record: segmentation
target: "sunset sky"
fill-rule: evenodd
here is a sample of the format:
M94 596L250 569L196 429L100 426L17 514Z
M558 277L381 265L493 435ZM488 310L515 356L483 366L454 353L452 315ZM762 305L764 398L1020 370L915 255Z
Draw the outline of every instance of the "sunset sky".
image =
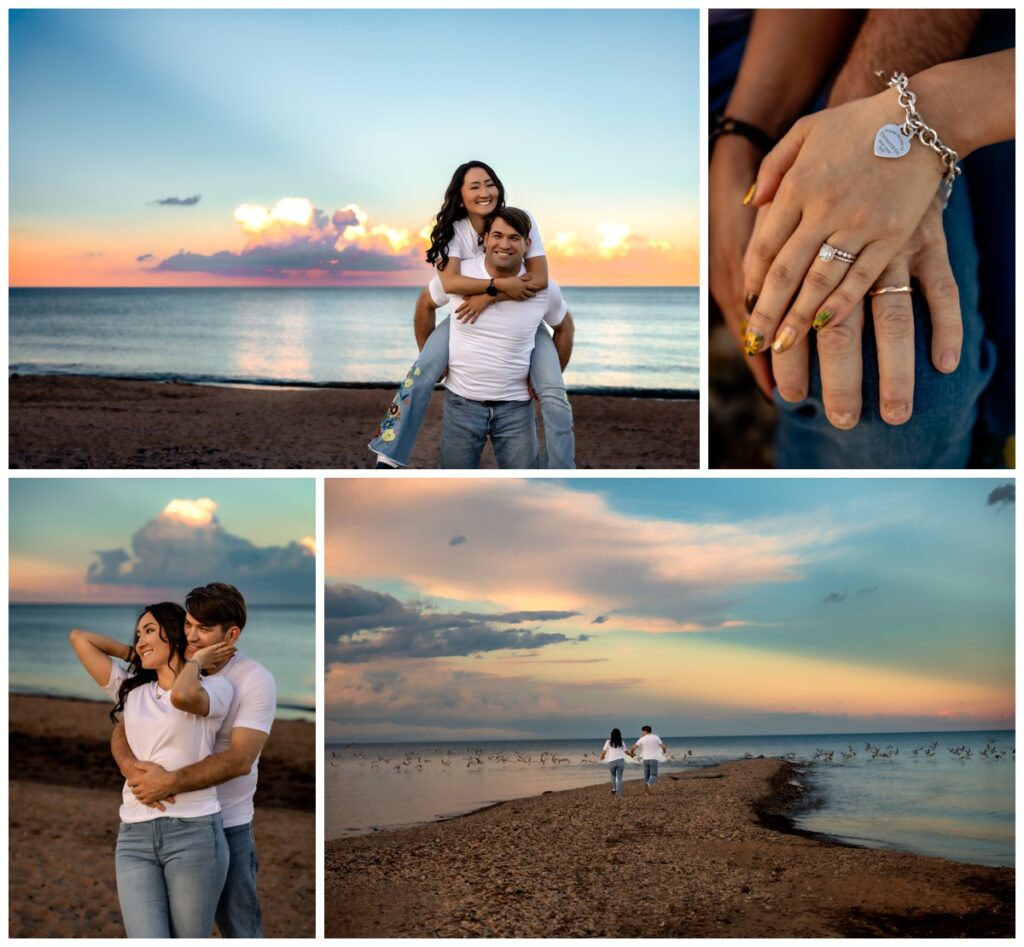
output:
M311 479L125 479L15 478L9 484L10 535L9 558L10 599L11 603L135 603L140 600L179 599L189 588L212 581L230 581L244 590L248 602L267 604L313 604L315 592L315 482Z
M1014 721L1014 487L996 480L573 480L358 480L326 481L326 739L372 740L579 737L652 720L662 735L837 733L1013 727Z
M549 10L485 11L31 10L10 13L10 279L13 286L418 285L427 276L423 238L456 165L475 157L491 163L505 184L510 203L531 210L542 232L553 278L565 285L695 285L698 281L698 17L696 11Z

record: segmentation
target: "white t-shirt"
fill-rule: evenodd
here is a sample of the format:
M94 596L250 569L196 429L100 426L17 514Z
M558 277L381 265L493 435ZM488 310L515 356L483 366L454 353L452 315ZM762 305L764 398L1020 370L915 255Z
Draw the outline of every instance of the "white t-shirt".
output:
M653 733L642 736L637 741L637 745L641 746L643 760L658 760L660 757L660 745L662 742L660 737Z
M272 674L256 661L237 651L223 669L203 680L226 679L233 687L233 696L230 707L218 731L213 752L218 753L230 748L231 731L236 727L270 733L276 710L276 687ZM224 828L246 824L252 821L254 812L253 797L257 787L258 756L249 773L230 780L216 787L223 815Z
M625 759L626 753L626 749L624 744L619 747L611 747L610 740L606 740L603 749L605 756L605 762L610 762Z
M446 387L455 394L476 401L529 401L527 379L537 328L543 322L554 328L563 321L567 308L560 294L554 295L548 290L543 290L531 298L520 301L502 301L489 306L473 324L467 324L454 319L450 320L449 365ZM461 275L489 279L483 257L477 257L463 262ZM453 294L450 298L455 309L461 303L462 297Z
M205 718L179 710L172 705L169 692L161 690L155 681L138 687L127 695L123 716L127 741L136 759L151 761L170 771L193 764L211 755L218 731L231 705L233 689L229 680L206 677L200 683L209 696L210 712ZM137 801L126 782L123 788L120 818L125 823L143 822L165 817L190 818L217 813L221 810L216 787L177 794L175 803L162 812ZM124 668L112 661L110 679L104 689L116 703L119 684L129 676Z

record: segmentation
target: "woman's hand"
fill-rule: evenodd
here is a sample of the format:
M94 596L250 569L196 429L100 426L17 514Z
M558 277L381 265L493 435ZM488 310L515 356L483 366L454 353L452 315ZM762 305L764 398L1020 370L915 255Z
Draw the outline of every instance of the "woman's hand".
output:
M770 345L778 354L800 343L812 326L838 325L851 314L888 264L907 243L937 193L943 168L937 154L914 139L904 157L889 159L874 155L874 139L882 125L903 123L905 115L892 89L799 119L761 165L754 202L758 206L771 205L758 224L745 257L746 294L758 296L745 339L745 350L752 355ZM857 256L854 263L818 260L818 251L824 243Z
M948 259L940 202L936 197L906 246L900 251L876 281L875 288L908 286L915 276L928 302L932 326L931 360L936 370L949 374L959 365L962 340L962 326L958 291ZM871 306L879 364L880 416L891 425L906 423L913 411L914 361L914 330L912 298L910 293L886 293L872 297ZM857 425L861 414L862 351L861 342L864 314L862 300L841 325L829 326L818 333L817 344L826 417L836 427L846 429ZM781 398L790 401L804 400L808 389L808 352L805 340L786 351L773 355L773 369Z
M200 670L204 670L216 665L224 663L238 651L233 643L221 642L216 644L200 649L192 656L191 660L196 662Z
M753 232L757 211L743 202L756 177L761 154L754 144L740 135L727 135L719 138L715 144L709 167L709 222L710 290L723 316L727 329L740 346L745 335L748 313L744 290L743 257ZM771 377L767 358L756 358L747 360L758 386L767 397L771 397Z
M494 278L494 286L510 300L521 301L533 297L537 291L530 282L529 273L521 276Z
M485 293L465 297L462 303L455 309L455 319L470 325L482 314L496 299Z

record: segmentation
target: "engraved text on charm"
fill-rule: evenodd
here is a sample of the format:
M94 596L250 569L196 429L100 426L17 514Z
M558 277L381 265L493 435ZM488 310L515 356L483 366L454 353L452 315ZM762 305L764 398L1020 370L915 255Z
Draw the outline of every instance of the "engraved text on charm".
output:
M874 145L874 155L885 158L898 158L904 156L910 151L911 139L903 134L900 126L895 124L886 124L880 128L876 134Z

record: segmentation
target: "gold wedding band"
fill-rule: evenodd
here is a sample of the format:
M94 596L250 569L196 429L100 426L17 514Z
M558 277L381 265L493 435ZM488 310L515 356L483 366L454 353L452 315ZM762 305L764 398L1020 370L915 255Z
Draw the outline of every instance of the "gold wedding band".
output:
M874 289L869 292L869 296L873 297L880 295L894 293L912 293L912 287L909 285L904 285L902 286L887 286Z

